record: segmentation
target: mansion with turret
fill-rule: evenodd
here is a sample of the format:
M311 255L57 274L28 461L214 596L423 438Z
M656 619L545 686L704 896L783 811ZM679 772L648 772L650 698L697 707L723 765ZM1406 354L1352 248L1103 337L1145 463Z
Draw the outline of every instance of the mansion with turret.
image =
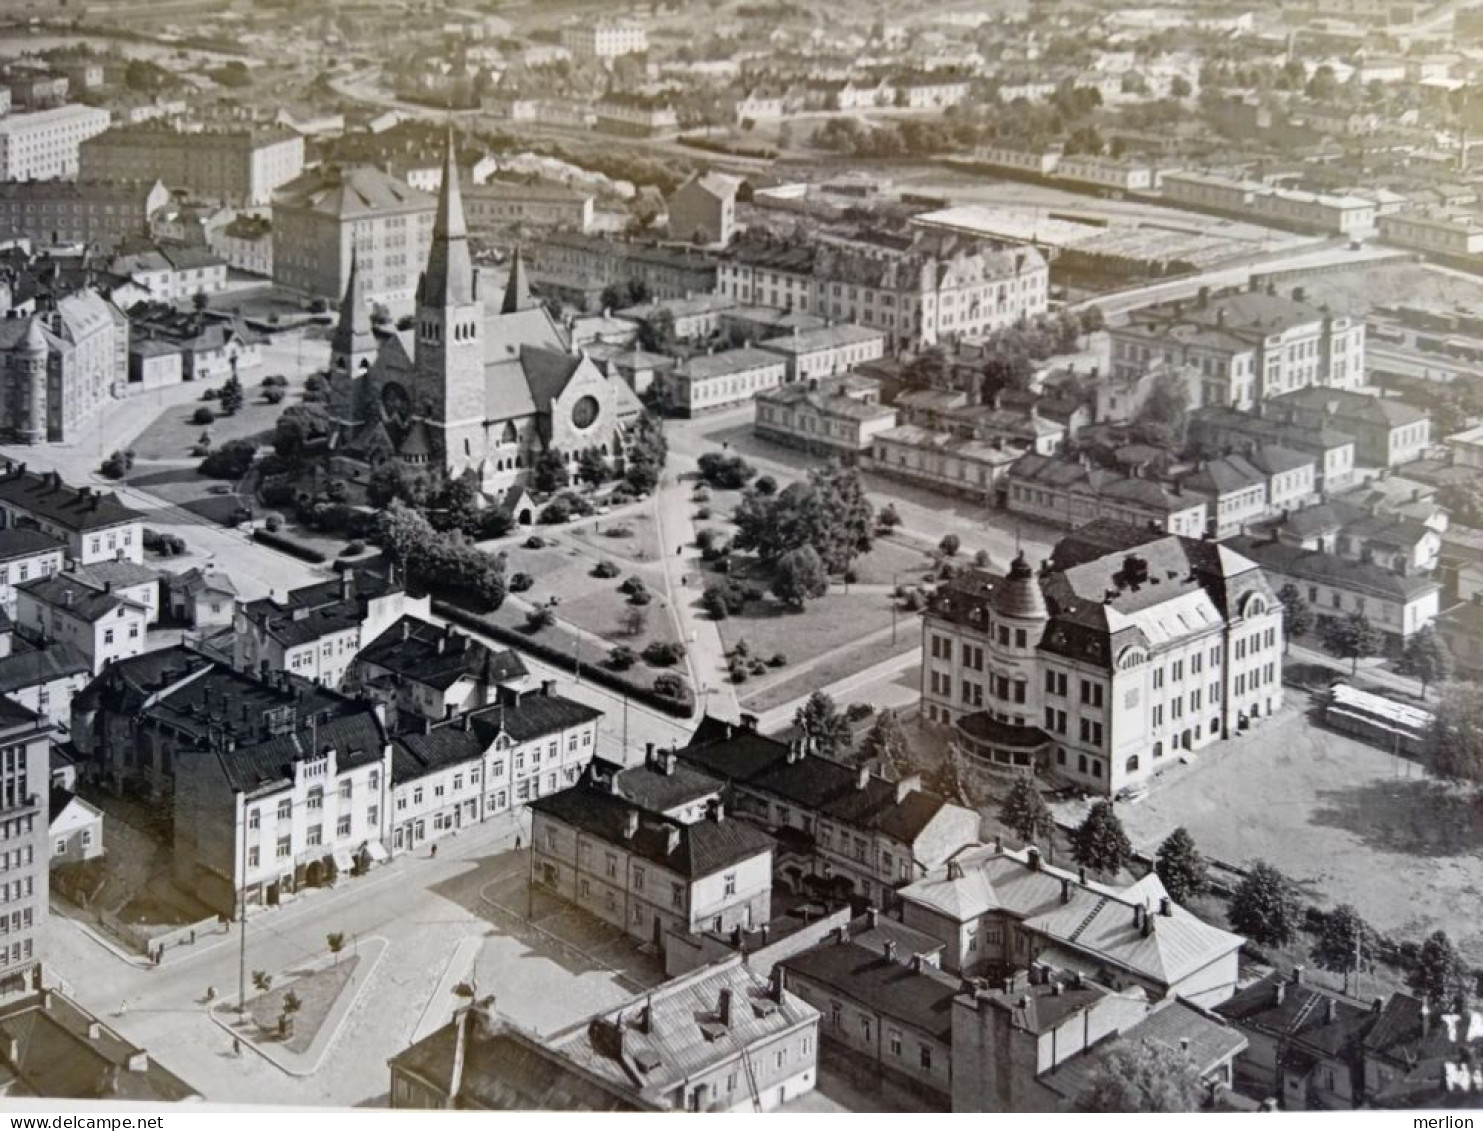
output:
M553 450L574 469L584 453L594 451L621 470L626 432L644 412L638 397L620 377L605 375L585 353L573 348L563 327L531 296L521 255L516 250L504 291L487 288L471 257L452 142L450 137L427 263L418 285L414 323L405 331L379 332L371 325L369 300L359 289L359 262L353 262L332 344L330 387L335 456L372 466L394 458L411 467L437 467L451 477L472 476L483 493L495 496L523 482L542 454Z

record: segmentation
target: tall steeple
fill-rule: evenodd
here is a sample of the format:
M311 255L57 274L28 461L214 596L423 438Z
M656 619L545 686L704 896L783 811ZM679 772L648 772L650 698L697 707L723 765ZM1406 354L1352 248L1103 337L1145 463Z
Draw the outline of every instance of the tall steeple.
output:
M514 250L509 276L501 307L501 314L511 314L527 308L531 305L531 296L521 249L518 244Z
M452 125L448 129L443 173L433 231L432 244L419 298L420 306L444 308L472 302L475 296L474 272L468 245L466 224L462 205Z
M376 342L368 310L365 303L358 263L358 253L353 251L348 279L340 307L338 320L332 342L332 357L338 359L343 355L351 355L375 352Z

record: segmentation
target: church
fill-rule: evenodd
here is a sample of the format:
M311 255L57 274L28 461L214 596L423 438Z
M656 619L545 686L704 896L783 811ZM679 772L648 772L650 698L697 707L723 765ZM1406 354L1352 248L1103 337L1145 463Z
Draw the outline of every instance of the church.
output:
M556 452L573 473L584 452L595 451L618 473L622 470L625 433L643 414L642 402L620 376L607 376L585 353L572 348L567 332L531 294L518 248L503 293L484 287L470 252L452 139L450 132L428 261L418 286L415 320L408 329L378 332L371 324L368 304L360 289L356 258L373 250L357 247L332 343L329 382L334 458L371 468L393 458L410 467L441 468L449 477L471 476L486 495L498 496L525 482L543 452Z

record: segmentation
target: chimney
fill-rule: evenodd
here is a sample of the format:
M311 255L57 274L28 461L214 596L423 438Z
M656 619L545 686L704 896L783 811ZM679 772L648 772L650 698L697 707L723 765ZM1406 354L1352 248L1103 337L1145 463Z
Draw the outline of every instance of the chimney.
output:
M1133 909L1133 922L1134 928L1141 931L1143 927L1145 918L1145 909L1142 904L1136 904Z
M681 831L678 826L672 825L666 828L666 855L672 854L678 850L681 835Z
M1429 1007L1425 1001L1420 1004L1419 1011L1422 1036L1429 1036L1431 1029L1431 1012Z
M1071 882L1069 877L1063 877L1061 881L1061 903L1066 904L1070 902L1071 896Z
M862 766L858 772L856 785L857 791L863 791L869 784L871 776L868 766Z
M741 713L739 716L739 724L745 730L755 732L758 725L758 715L750 713Z
M719 998L717 1010L719 1022L729 1029L732 1023L733 993L731 987L723 987L719 992Z
M64 606L70 608L73 603L73 590L69 589L64 590L63 599Z
M883 943L883 951L885 959L891 963L897 962L897 945L894 940L888 939Z
M866 909L867 928L872 930L878 927L879 913L877 907L871 906Z
M90 1020L87 1027L87 1036L90 1041L98 1041L102 1035L102 1027L101 1022L94 1020Z
M630 809L625 812L623 835L625 840L630 840L635 837L639 826L639 813L637 809Z
M143 1050L137 1050L130 1053L127 1062L127 1070L132 1073L142 1073L147 1071L149 1067L149 1061L147 1052Z
M541 693L543 697L550 698L555 697L556 693L556 681L553 679L547 679L542 681L541 686Z
M1161 898L1159 912L1162 917L1172 917L1172 901L1168 896Z
M947 862L947 879L950 881L961 880L964 875L961 863L955 860Z
M786 988L786 972L781 964L773 966L769 989L769 995L775 1003L782 1004Z
M723 823L725 820L725 806L723 801L718 798L708 803L708 809L707 814L709 819L715 823Z
M674 750L672 749L664 752L660 757L659 762L659 770L665 776L672 776L675 771L677 760L677 756Z
M1275 986L1274 1000L1276 1005L1281 1005L1285 1002L1286 984L1280 982Z
M348 601L353 597L355 590L355 582L353 569L346 569L341 575L341 581L340 592L342 601Z
M1037 847L1031 846L1026 851L1027 862L1031 870L1039 870L1041 863L1040 853Z
M1337 1019L1337 1001L1330 997L1326 999L1325 1017L1328 1024L1334 1024Z
M1302 984L1304 980L1305 968L1303 965L1298 965L1293 968L1290 977L1292 984L1297 985Z

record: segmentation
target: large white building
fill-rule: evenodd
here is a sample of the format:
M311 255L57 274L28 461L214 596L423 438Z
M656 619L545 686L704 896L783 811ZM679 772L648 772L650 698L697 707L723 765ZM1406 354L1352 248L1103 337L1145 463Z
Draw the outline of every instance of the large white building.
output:
M941 589L924 615L921 699L926 720L954 726L953 738L970 762L989 770L1045 772L1104 796L1147 780L1186 752L1236 734L1281 706L1282 608L1262 571L1253 561L1220 545L1099 520L1062 539L1038 576L1021 554L1005 577L971 569Z
M649 49L645 26L637 21L605 19L584 20L562 29L562 41L576 61L607 61L624 55L645 53Z
M1364 383L1365 322L1309 305L1300 287L1289 297L1257 290L1213 296L1203 293L1193 300L1157 304L1132 312L1127 321L1109 330L1112 368L1115 378L1135 377L1156 366L1187 366L1198 373L1199 405L1250 409L1269 398L1311 386L1352 389Z
M951 234L923 232L905 250L836 246L799 247L795 244L769 245L744 243L730 249L718 264L717 293L740 303L793 309L884 332L888 349L984 335L1045 312L1048 307L1048 265L1036 250L1024 247L1000 252Z
M0 117L0 181L47 180L71 180L79 174L79 148L83 141L106 130L110 122L109 111L93 107L70 104L49 109Z

